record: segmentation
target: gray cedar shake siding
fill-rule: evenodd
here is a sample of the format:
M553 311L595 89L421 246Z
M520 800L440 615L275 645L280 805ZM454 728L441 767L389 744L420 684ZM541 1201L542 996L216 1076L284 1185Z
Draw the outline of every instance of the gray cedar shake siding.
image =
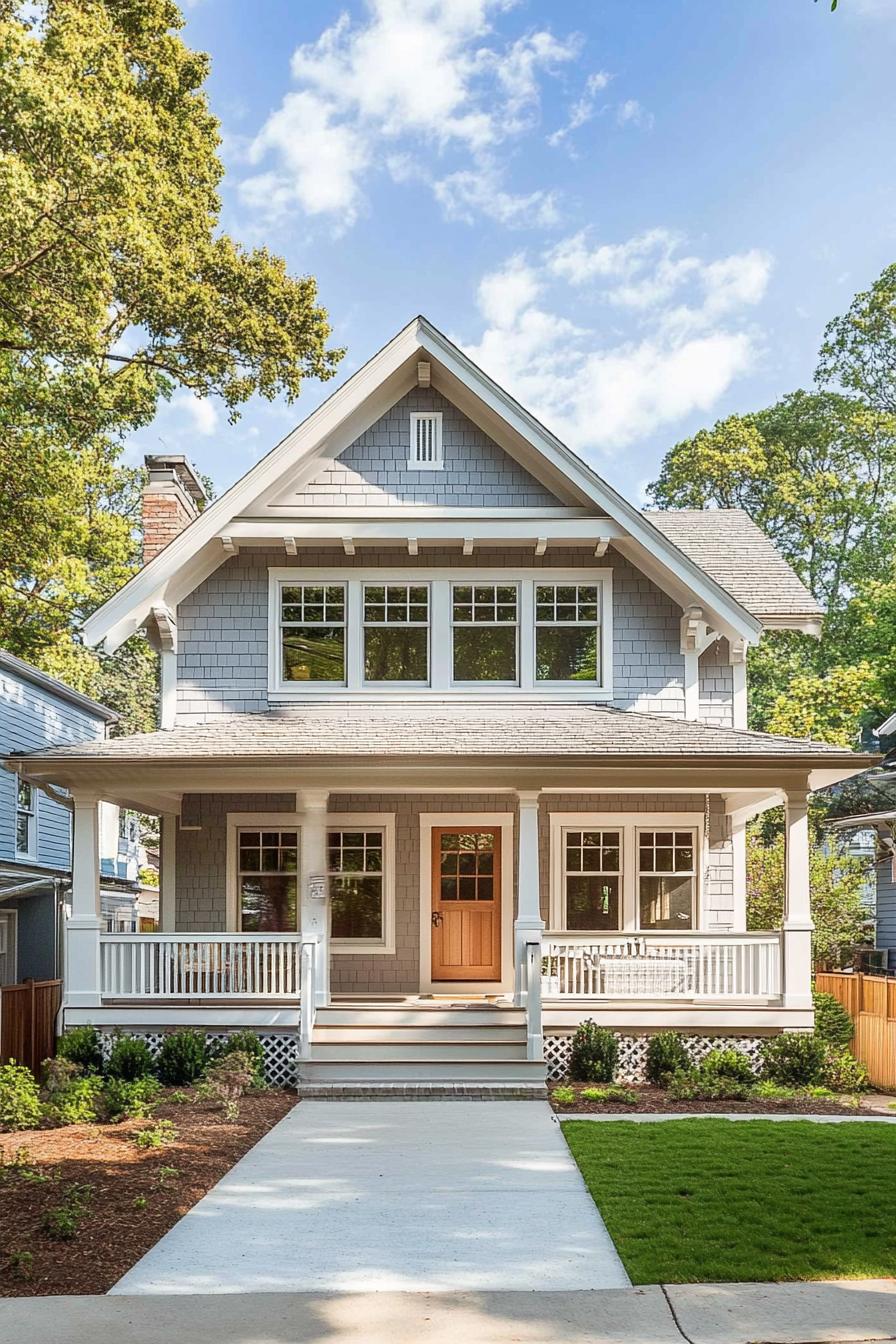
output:
M451 403L432 389L417 388L408 393L354 442L313 481L292 497L296 505L339 507L421 503L451 507L553 507L562 503ZM442 416L443 470L409 470L410 415L415 412L440 412Z
M268 567L295 567L298 578L303 566L331 568L334 572L381 567L426 574L427 569L452 568L456 570L507 567L509 574L520 571L520 551L496 548L465 558L458 549L422 551L417 557L409 557L406 550L359 548L351 558L338 549L305 550L292 561L281 550L246 550L227 561L179 605L178 692L178 725L198 724L215 714L262 712L272 707L268 695ZM526 567L552 569L609 567L613 576L613 661L614 707L684 716L684 660L680 650L680 607L611 548L599 563L585 552L550 548L543 558L527 557ZM732 678L725 643L710 646L700 659L701 717L716 726L732 726Z
M341 954L333 950L333 989L339 992L414 992L419 988L420 928L420 813L470 812L471 816L516 811L513 799L507 793L469 795L339 794L330 799L330 813L394 814L395 820L395 904L396 950L394 955ZM177 842L177 931L186 933L224 931L226 924L226 829L228 813L293 813L295 802L293 794L231 795L188 795L184 800L184 825L202 827L201 831L180 831ZM705 803L704 795L557 795L547 795L540 808L541 892L542 917L548 922L550 914L550 812L645 813L684 812L703 815ZM731 845L726 833L722 799L711 795L708 878L703 884L702 927L709 931L730 929L734 921L734 894Z

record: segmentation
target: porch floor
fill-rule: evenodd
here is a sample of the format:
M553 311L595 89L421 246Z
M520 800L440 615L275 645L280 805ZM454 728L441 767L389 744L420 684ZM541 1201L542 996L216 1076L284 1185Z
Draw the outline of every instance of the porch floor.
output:
M629 1279L547 1105L539 1102L301 1102L111 1290L118 1295L327 1291L331 1292L604 1289L628 1287Z

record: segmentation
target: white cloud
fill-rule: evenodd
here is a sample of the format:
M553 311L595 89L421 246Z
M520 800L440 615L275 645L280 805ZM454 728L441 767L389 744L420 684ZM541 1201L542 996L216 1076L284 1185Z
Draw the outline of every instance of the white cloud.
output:
M597 71L589 76L582 95L570 106L567 124L557 130L547 137L547 142L553 147L558 146L574 132L593 118L598 110L597 95L606 88L612 77L607 71Z
M708 261L694 255L676 255L683 244L671 230L654 229L620 243L591 246L583 233L567 238L534 262L519 252L480 281L477 298L485 329L470 354L575 449L610 452L696 411L708 412L735 380L751 370L759 351L760 337L748 321L750 311L765 293L771 267L770 258L756 250ZM616 322L605 336L593 310L601 306L627 314L628 328L620 332ZM591 326L581 325L587 304Z
M189 393L184 393L176 396L172 404L184 412L192 423L192 427L195 432L204 437L211 436L217 428L219 421L218 410L213 402L205 398L196 397Z
M434 194L448 217L471 223L478 213L508 226L547 226L555 223L559 216L555 193L538 190L526 195L508 192L502 185L503 174L497 166L489 163L477 168L459 171L432 183Z
M635 99L628 99L617 106L616 118L620 126L633 126L651 129L654 124L654 115L648 111Z
M287 94L253 140L248 155L260 171L241 184L242 199L254 211L278 214L297 207L313 215L335 215L345 224L357 218L368 176L384 166L396 177L393 165L407 160L416 165L416 173L405 165L404 178L418 175L430 185L446 208L465 218L474 212L513 223L531 212L534 222L544 222L549 192L516 197L499 182L497 204L481 184L501 178L493 164L496 147L527 130L538 117L541 81L575 58L581 45L578 37L559 38L542 28L509 42L498 39L491 26L492 17L511 7L515 0L366 0L365 15L358 21L344 13L313 42L297 48L290 64L297 88ZM429 167L435 153L462 159L451 172L437 175Z

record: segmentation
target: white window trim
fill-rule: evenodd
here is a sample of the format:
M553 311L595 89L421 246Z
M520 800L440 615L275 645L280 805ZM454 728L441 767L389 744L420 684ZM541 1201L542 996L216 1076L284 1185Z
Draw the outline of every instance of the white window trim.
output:
M566 830L620 830L622 840L621 927L618 932L637 932L670 934L668 930L641 930L639 922L638 873L638 836L641 831L670 830L692 830L695 834L695 874L694 919L692 928L680 932L687 934L699 932L706 924L705 902L706 895L703 877L704 835L704 817L698 812L644 813L640 812L602 813L550 812L550 927L556 932L566 931L563 835ZM611 936L612 930L595 931L595 937ZM586 930L568 931L578 935Z
M409 580L407 586L424 587L427 592L427 603L428 619L425 626L419 623L367 623L364 613L364 591L367 586L387 586L372 579L363 579L360 584L360 605L358 609L361 628L360 643L360 668L361 686L365 691L369 689L376 690L398 688L420 689L429 687L431 676L432 644L432 587L425 578L421 577L416 584ZM375 681L366 679L365 641L367 629L396 630L423 629L427 631L427 668L430 675L425 681ZM348 603L346 609L347 622L355 612L354 603ZM348 649L347 647L346 662L348 670ZM349 685L352 678L349 671Z
M36 860L38 856L39 838L39 790L31 784L31 805L29 831L29 846L25 849L20 849L18 845L18 817L25 814L18 806L18 793L19 781L16 776L15 783L15 834L14 838L16 858L21 859Z
M408 466L409 470L421 471L444 470L444 458L442 412L411 412L410 417L410 430ZM435 427L435 455L433 459L427 462L419 461L413 456L417 439L417 425L422 420L433 420Z
M331 954L336 955L395 955L395 814L329 813L326 820L327 830L368 827L384 831L384 850L383 915L384 937L381 942L331 940ZM302 812L277 812L273 813L228 813L226 833L226 924L228 932L240 933L238 854L238 833L244 829L296 829L298 834L297 901L297 933L301 933L302 901L301 877L302 867L302 833L306 818Z
M338 830L379 830L383 832L383 936L381 940L341 939L330 936L331 954L336 955L394 955L396 950L395 933L395 814L333 813L327 815L327 831Z
M348 569L293 566L269 568L268 632L268 692L271 702L350 699L381 700L427 698L435 691L443 700L584 701L606 701L613 698L612 569L608 567L499 569L489 568L464 570L443 568ZM430 676L428 686L416 682L366 683L364 679L363 622L363 584L392 582L430 585ZM515 583L519 590L518 621L519 677L516 684L477 682L453 683L453 661L451 583ZM600 588L600 665L603 678L602 684L542 682L535 680L534 584L598 584ZM302 583L346 585L346 683L284 682L281 673L280 614L280 585Z

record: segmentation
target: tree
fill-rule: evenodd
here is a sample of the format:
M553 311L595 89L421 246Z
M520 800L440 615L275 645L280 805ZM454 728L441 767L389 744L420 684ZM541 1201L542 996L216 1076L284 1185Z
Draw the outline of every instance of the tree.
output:
M869 290L856 295L846 313L833 319L826 327L815 380L822 386L837 385L864 399L870 407L888 414L896 414L896 263L885 268Z
M151 421L160 401L179 387L222 398L233 419L250 395L297 397L304 377L330 378L342 353L327 346L330 330L312 278L290 276L282 259L263 249L246 249L219 231L220 136L203 91L208 58L187 48L178 35L184 19L171 0L0 0L0 643L91 692L125 683L119 674L78 645L71 630L129 576L138 562L136 502L140 475L121 466L120 451L125 435ZM130 672L153 670L146 648L131 657Z
M863 890L868 874L865 862L848 854L837 842L827 839L827 849L814 840L810 849L810 897L813 922L813 957L816 965L841 966L851 948L867 940L870 914L863 903ZM747 832L747 926L749 930L767 930L780 928L783 920L785 843L783 833L771 834L761 824L751 824Z

